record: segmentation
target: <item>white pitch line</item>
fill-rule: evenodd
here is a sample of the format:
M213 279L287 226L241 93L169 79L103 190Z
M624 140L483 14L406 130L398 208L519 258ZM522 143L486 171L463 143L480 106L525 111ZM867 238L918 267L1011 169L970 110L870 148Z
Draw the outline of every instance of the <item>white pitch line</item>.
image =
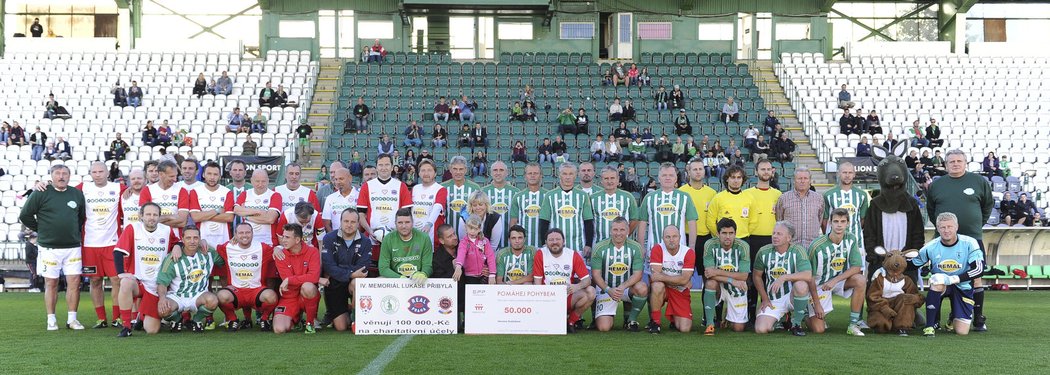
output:
M398 354L403 348L414 336L412 335L404 335L399 337L393 342L387 346L384 350L363 369L357 375L376 374L380 374L385 368Z

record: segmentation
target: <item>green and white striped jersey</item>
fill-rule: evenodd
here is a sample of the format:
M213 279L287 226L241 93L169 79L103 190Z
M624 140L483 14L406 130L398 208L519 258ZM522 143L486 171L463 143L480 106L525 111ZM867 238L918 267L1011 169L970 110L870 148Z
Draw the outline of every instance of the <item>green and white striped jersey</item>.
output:
M469 209L468 202L470 195L481 189L479 185L469 180L465 180L463 186L456 186L454 180L450 180L441 184L447 189L448 194L447 198L448 206L446 209L446 218L445 223L452 225L457 232L459 231L460 219L460 210Z
M688 194L679 190L673 190L669 192L655 191L650 193L646 196L641 205L638 220L647 222L647 233L645 233L647 241L646 247L651 248L662 241L663 229L670 225L676 225L679 229L682 244L689 244L691 240L686 237L686 223L691 222L695 223L698 219L696 208Z
M212 269L216 266L221 266L225 264L222 258L213 248L206 252L199 251L192 256L182 255L178 261L173 261L171 257L165 257L157 278L157 285L168 285L169 289L168 293L179 297L188 298L194 297L208 290Z
M703 244L704 247L703 268L716 267L724 271L731 272L750 272L751 267L750 252L750 248L747 243L739 239L735 239L730 249L727 250L722 247L718 237L713 237ZM727 283L722 284L723 289L734 297L745 296L747 292Z
M859 246L863 247L863 233L861 225L863 217L865 216L870 204L870 197L867 192L857 187L853 187L847 191L843 191L840 186L836 186L828 190L823 194L824 202L824 209L823 218L829 221L825 233L830 233L830 215L831 211L837 208L845 208L850 214L850 223L847 232L855 235L859 242Z
M769 244L760 249L753 264L753 270L758 271L763 271L764 281L767 293L771 300L775 300L783 296L787 296L791 295L791 282L785 282L779 290L775 293L771 291L772 284L777 279L783 276L804 271L811 271L811 265L803 249L795 244L791 244L786 252L782 254L777 252L773 244Z
M643 271L643 254L641 245L631 239L627 239L623 247L617 248L610 239L601 241L595 244L589 263L592 270L599 270L604 280L609 288L616 288L625 282L634 274Z
M581 253L586 245L585 241L584 222L593 219L590 196L577 188L567 191L558 188L547 192L541 204L539 216L541 220L548 220L551 228L559 228L565 233L565 246Z
M521 190L508 183L502 188L497 188L493 185L487 185L481 189L488 197L490 201L490 211L503 217L503 231L504 235L501 243L491 245L497 249L508 246L507 239L509 232L509 225L510 219L507 217L511 207L513 197Z
M621 216L629 221L636 220L638 216L638 208L635 199L632 194L618 189L612 195L608 194L604 191L596 192L590 196L592 208L594 213L595 236L594 241L597 243L609 239L611 232L611 228L612 220Z
M515 255L512 249L508 247L500 249L496 254L496 275L503 277L505 283L517 280L524 277L530 277L533 269L533 259L537 250L534 246L526 246L520 255Z
M817 285L822 285L852 267L862 267L862 257L860 251L860 242L853 234L846 232L843 239L837 244L832 241L828 235L821 235L811 244L808 253L812 268L813 275Z
M526 231L526 246L530 246L538 248L543 246L545 240L539 231L540 210L544 195L548 192L542 188L535 192L524 190L513 196L509 213L510 219L518 219L517 224L522 226Z

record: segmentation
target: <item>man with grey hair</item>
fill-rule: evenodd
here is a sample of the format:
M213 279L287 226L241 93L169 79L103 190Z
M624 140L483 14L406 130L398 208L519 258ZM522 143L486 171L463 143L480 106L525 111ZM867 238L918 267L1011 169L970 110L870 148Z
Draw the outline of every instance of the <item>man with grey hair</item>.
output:
M91 181L77 186L90 206L87 212L84 230L82 253L83 275L89 279L91 297L98 320L92 328L106 328L109 324L106 317L103 278L110 278L113 298L114 302L120 287L113 261L113 250L118 238L118 218L120 211L120 196L124 186L108 181L108 171L104 162L96 161L91 164L89 171ZM121 325L116 321L119 314L118 308L113 307L114 326Z
M509 233L509 218L506 217L512 204L512 197L521 191L507 181L508 170L506 164L500 160L496 160L491 164L489 169L492 180L490 184L481 189L490 198L490 208L492 212L497 214L503 218L502 223L501 233ZM500 243L493 243L494 249L500 249L509 245L505 236Z
M940 178L930 185L927 194L927 217L934 218L945 212L954 213L958 218L958 233L973 238L977 243L983 255L985 247L983 242L982 229L990 216L994 205L990 184L980 175L966 171L968 157L962 150L954 149L947 152L946 157L947 175ZM973 326L974 331L982 332L987 330L983 313L984 291L982 279L977 277L973 282L974 317Z
M51 183L42 191L31 194L20 212L19 221L29 229L38 233L37 243L39 251L37 261L37 272L45 278L45 291L44 296L47 315L47 331L59 330L55 313L60 275L65 274L67 283L67 328L78 330L84 329L76 316L79 303L80 277L82 270L82 235L81 231L87 219L87 210L85 197L82 191L69 188L70 170L65 165L59 164L51 168Z
M662 163L659 169L658 176L660 190L647 194L639 207L637 235L637 241L648 249L658 244L663 236L661 234L666 227L673 226L680 229L678 237L682 243L692 249L696 249L696 225L699 217L696 208L689 194L676 189L677 170L672 163Z
M285 174L286 184L275 187L274 191L281 195L282 199L282 211L286 211L294 207L298 202L308 202L314 207L315 211L319 211L321 206L316 193L312 190L301 185L302 169L300 164L294 162L287 165L285 169Z
M319 185L316 190L316 195L319 200L319 207L325 207L325 202L328 196L335 192L336 190L332 183L327 184ZM332 162L329 167L328 171L330 176L335 170L345 168L341 162L337 160ZM329 176L329 181L331 178Z
M448 207L446 213L446 222L454 227L459 234L460 216L467 208L467 202L470 196L475 192L481 190L481 187L472 181L466 179L467 169L468 171L467 161L465 157L457 155L451 158L448 164L448 169L452 175L452 179L441 184L446 188L448 195Z
M526 245L536 247L542 247L545 237L545 232L540 231L539 219L540 206L547 191L542 186L543 177L539 163L531 162L525 166L525 177L526 187L512 198L509 217L509 226L521 225L525 229Z
M620 180L618 171L616 167L610 165L603 168L600 175L600 181L603 191L596 192L590 196L592 208L594 212L595 228L595 243L610 239L612 226L614 220L621 217L628 220L629 224L627 234L630 235L637 224L638 208L635 198L629 193L618 188Z
M924 336L933 337L938 323L942 298L949 298L951 302L951 317L955 334L967 335L974 317L976 304L972 282L982 277L984 268L984 254L977 241L972 237L959 233L959 217L951 212L943 212L936 217L935 224L939 237L928 242L919 250L919 254L912 261L913 266L922 267L929 263L931 274L929 281L930 287L926 297L926 324L923 332Z
M332 185L337 190L326 197L322 217L326 232L330 233L339 230L341 223L341 213L345 210L349 208L356 210L359 197L359 190L353 186L352 181L353 177L348 169L340 167L332 170L331 174L332 178Z
M771 244L761 248L753 262L753 282L762 300L755 324L755 333L764 334L772 332L774 324L788 312L792 312L790 332L796 336L806 336L800 324L806 318L810 301L809 287L808 283L812 279L811 264L802 247L792 242L795 232L794 226L788 221L778 221L774 227Z
M547 233L549 228L559 228L564 232L565 242L565 247L579 252L585 259L589 259L594 233L593 213L589 196L575 186L578 169L576 165L570 162L565 162L558 167L559 179L559 187L548 192L544 197L541 203L539 216L540 222L540 233Z
M795 169L794 180L794 189L781 195L774 207L775 216L780 220L789 222L794 226L795 232L793 243L803 248L807 248L818 235L822 234L821 216L824 209L824 200L820 195L811 190L811 173L806 167L800 166Z

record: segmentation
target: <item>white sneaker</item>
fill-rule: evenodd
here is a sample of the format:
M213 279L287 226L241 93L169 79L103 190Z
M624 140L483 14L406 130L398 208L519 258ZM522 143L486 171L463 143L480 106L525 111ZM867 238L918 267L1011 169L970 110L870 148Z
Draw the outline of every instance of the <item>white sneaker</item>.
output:
M84 330L85 328L78 320L74 320L70 322L67 322L67 328L74 330Z
M865 323L867 322L863 320L859 320L857 324L856 324L858 328L862 329L870 329L870 327Z
M860 329L858 324L852 324L850 325L849 325L846 332L848 335L857 336L865 336L865 334Z
M57 322L48 322L47 325L47 330L50 331L57 331L59 328L57 324Z

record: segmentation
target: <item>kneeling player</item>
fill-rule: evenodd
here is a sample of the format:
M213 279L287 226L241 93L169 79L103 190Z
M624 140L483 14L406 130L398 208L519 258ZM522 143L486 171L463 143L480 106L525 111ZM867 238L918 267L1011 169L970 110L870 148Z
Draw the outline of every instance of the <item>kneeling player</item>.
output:
M857 238L847 231L850 224L850 214L846 209L838 208L831 212L831 233L817 237L809 247L809 258L812 268L813 277L809 283L812 301L807 324L814 333L823 333L825 329L826 315L833 310L832 294L851 299L850 322L846 332L848 335L865 336L858 325L864 301L866 282L861 272L863 266Z
M220 277L226 286L217 292L219 307L225 315L227 331L231 332L252 327L251 309L257 309L261 315L260 326L262 331L272 330L271 315L278 299L275 290L264 287L263 280L274 273L272 248L267 244L254 241L253 226L249 223L243 222L236 226L234 241L218 246L217 252L225 261L227 268L220 273ZM244 309L244 320L238 322L236 314L237 308Z
M941 235L923 246L916 258L911 260L914 265L921 267L929 262L931 267L930 288L926 297L926 326L923 331L924 336L933 337L943 298L948 297L951 303L953 326L957 335L968 335L974 313L973 287L970 280L978 279L983 275L984 263L984 256L977 241L971 237L958 234L958 217L952 213L947 212L939 214L936 220L937 231Z
M208 290L213 266L225 264L216 251L204 248L200 236L200 230L193 226L183 229L182 256L176 260L171 257L165 258L157 278L157 293L164 296L158 303L158 313L173 321L182 319L181 314L185 312L192 313L192 320L186 324L191 331L200 333L204 332L204 320L214 312L218 305L217 296Z
M641 246L637 242L628 239L628 221L622 217L617 217L611 222L610 239L596 243L591 259L592 279L599 290L595 306L596 324L599 331L609 331L612 327L617 308L621 301L629 301L631 307L624 322L624 329L634 332L639 330L638 316L646 301L649 292L646 284L642 282L643 266Z
M747 285L746 280L751 266L749 245L745 242L736 238L736 224L734 220L727 218L723 218L717 222L717 237L709 240L704 244L704 280L703 302L705 313L705 335L714 335L715 331L714 313L717 303L722 302L727 310L725 320L732 323L732 329L737 332L743 332L749 318L747 308Z
M786 221L780 221L775 224L771 244L761 247L753 263L753 282L762 300L756 320L755 327L756 333L763 334L771 332L776 322L786 314L792 311L790 332L796 336L806 336L800 324L806 315L810 300L808 283L812 277L810 263L802 248L791 243L794 233L794 227Z
M680 332L690 332L692 324L692 316L690 290L691 278L695 268L695 252L681 243L680 229L673 225L668 225L662 232L663 241L652 248L650 257L651 277L651 290L650 299L651 319L647 328L650 333L656 334L660 333L661 325L661 310L666 301L667 307L666 314Z
M135 299L141 298L138 311L144 316L143 327L148 334L156 334L160 328L160 316L157 309L159 301L156 282L161 263L168 256L178 239L175 229L159 223L161 207L154 203L146 203L140 209L140 221L127 226L122 233L114 250L114 263L121 285L118 297L121 317L124 325L118 337L131 337L133 321L132 310ZM129 259L125 269L125 256Z
M348 300L355 291L356 287L355 279L368 277L367 267L371 264L371 253L372 245L370 239L359 232L359 214L354 208L348 208L340 214L340 225L339 230L325 235L322 241L321 257L324 276L320 280L320 284L325 287L324 297L327 315L329 315L336 330L343 331L351 327Z
M299 316L300 311L305 311L306 321L304 325L305 333L310 334L315 333L314 321L316 320L319 298L318 284L321 270L319 251L303 241L302 226L293 223L285 225L280 239L281 247L275 250L274 255L276 269L282 281L279 288L280 292L280 299L274 311L273 331L278 334L290 332Z
M564 247L565 235L558 227L547 230L546 246L538 250L533 260L533 277L535 285L563 285L567 287L568 295L567 305L568 310L567 333L575 333L576 322L580 320L580 314L590 308L595 298L594 288L590 287L592 277L587 273L587 269L583 259L578 252ZM576 283L570 282L575 278L579 281Z

